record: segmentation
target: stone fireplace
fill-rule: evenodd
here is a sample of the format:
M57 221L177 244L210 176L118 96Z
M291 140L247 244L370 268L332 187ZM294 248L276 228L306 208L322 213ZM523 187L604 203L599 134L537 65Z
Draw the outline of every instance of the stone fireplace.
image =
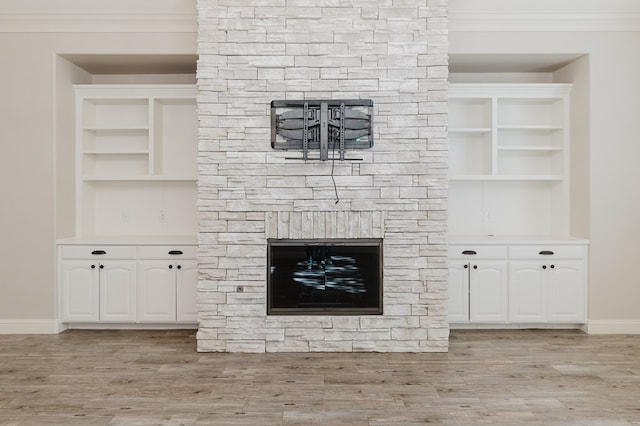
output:
M447 55L446 0L393 1L383 0L259 0L246 5L226 0L199 0L198 76L200 137L198 158L199 274L198 351L253 352L363 351L443 352L448 348L446 223L447 185ZM382 313L267 315L268 242L290 240L381 240L382 244ZM374 122L373 148L345 152L345 160L322 161L313 155L304 161L300 152L271 149L271 101L309 99L372 99Z

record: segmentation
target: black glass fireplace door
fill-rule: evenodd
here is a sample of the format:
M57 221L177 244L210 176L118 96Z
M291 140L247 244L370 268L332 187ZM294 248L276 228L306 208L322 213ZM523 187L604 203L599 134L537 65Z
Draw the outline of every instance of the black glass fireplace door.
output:
M280 315L332 314L343 315L382 314L382 239L350 239L348 240L268 240L268 251L267 314Z

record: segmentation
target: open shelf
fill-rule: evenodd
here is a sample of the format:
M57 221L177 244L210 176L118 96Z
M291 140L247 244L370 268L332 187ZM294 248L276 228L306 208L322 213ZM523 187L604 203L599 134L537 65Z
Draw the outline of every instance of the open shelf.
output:
M569 105L570 84L451 84L449 94L449 175L450 187L449 198L450 232L454 234L484 235L498 231L504 235L527 234L531 235L568 234L569 204Z
M77 212L76 237L95 236L159 235L163 236L196 234L197 230L196 207L196 180L197 131L196 90L195 85L76 85L76 112Z

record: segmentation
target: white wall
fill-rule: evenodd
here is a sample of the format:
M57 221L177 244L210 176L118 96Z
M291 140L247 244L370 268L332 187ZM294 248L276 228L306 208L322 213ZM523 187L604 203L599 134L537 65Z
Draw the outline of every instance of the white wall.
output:
M572 91L570 111L571 115L570 121L572 125L571 129L570 172L571 193L570 202L571 207L570 222L570 232L573 237L588 238L590 231L590 172L591 120L590 116L591 108L591 89L589 55L585 55L553 73L554 82L563 83L572 83Z
M74 123L75 117L75 111L74 106L75 102L72 84L91 83L92 78L90 74L61 57L55 56L55 90L54 94L55 110L55 166L54 170L55 182L55 234L56 238L69 238L74 236L75 230L75 167L74 163L75 155L74 136L75 127Z
M69 236L73 227L73 188L68 186L72 179L72 122L73 113L70 83L87 82L88 75L56 56L60 54L196 54L196 31L156 32L158 13L192 12L195 20L195 1L157 1L135 2L137 7L125 6L123 2L99 2L104 11L115 13L118 3L121 10L152 13L152 23L145 22L144 17L134 25L124 24L117 16L96 14L87 6L88 2L72 1L56 2L57 10L81 10L87 13L84 18L94 19L102 26L115 28L113 33L83 33L71 24L71 32L65 32L65 20L61 19L58 30L51 30L51 21L31 12L36 2L3 1L0 12L0 50L3 54L0 70L0 91L3 95L0 110L2 151L0 155L0 267L3 272L0 282L0 332L43 332L55 330L56 307L56 276L55 239ZM40 10L53 10L54 2L40 1Z
M27 1L21 0L3 0L1 12L9 11L12 12L59 12L63 11L80 12L88 12L93 13L97 11L104 12L139 12L143 13L164 12L174 12L195 11L195 2L190 0L138 0L134 1L128 0L89 1L83 0L31 0Z
M573 160L576 164L572 176L575 192L572 202L572 230L576 235L590 239L589 292L589 330L593 332L640 332L640 289L637 276L635 248L640 237L640 201L636 183L640 181L640 169L637 165L640 149L637 136L640 132L640 81L637 77L640 61L640 26L631 32L629 24L640 16L640 3L633 1L562 1L563 10L556 8L557 2L551 0L518 2L491 1L451 0L450 54L584 54L589 55L553 76L558 81L575 80L578 102L589 102L589 117L572 130L588 144L588 149L578 150ZM551 13L529 17L537 24L516 29L507 21L525 10ZM570 11L573 5L577 12L574 30L593 28L589 31L571 31L570 15L552 13ZM603 11L608 7L611 12L626 12L600 15L589 13L596 10ZM474 23L464 20L471 15L477 17ZM562 22L568 23L569 27L560 28ZM583 108L579 114L586 115Z
M640 37L637 26L640 4L637 0L533 0L515 2L510 0L449 0L451 16L450 49L451 53L561 53L588 54L588 83L591 108L588 133L590 153L588 193L581 195L587 211L572 223L581 235L586 230L591 241L589 318L593 330L640 330L640 288L637 277L635 247L640 236L640 202L636 186L640 179L640 145L636 136L640 133L640 81L637 77L640 61ZM54 243L56 236L55 213L68 214L55 206L54 164L55 124L54 97L56 53L156 53L195 54L195 31L171 32L155 29L156 33L149 33L139 25L126 28L131 22L118 25L117 34L92 32L88 34L60 32L60 16L47 20L27 12L34 11L78 11L91 13L98 9L110 13L132 12L140 17L166 15L170 24L172 14L195 13L195 0L94 1L4 0L0 10L0 51L4 52L0 72L0 89L4 102L0 103L0 140L2 147L0 158L0 264L3 274L0 284L0 331L15 320L51 320L55 318L55 268ZM561 14L553 26L557 31L541 31L543 24L527 33L523 27L500 32L483 27L478 15L467 12L487 13L484 22L503 16L537 20L563 12L579 11L577 17ZM618 30L577 32L563 30L564 24L587 27L585 19L609 16L610 10L624 16ZM461 21L475 27L465 32ZM102 27L110 25L103 20L97 20ZM38 33L42 26L49 33Z

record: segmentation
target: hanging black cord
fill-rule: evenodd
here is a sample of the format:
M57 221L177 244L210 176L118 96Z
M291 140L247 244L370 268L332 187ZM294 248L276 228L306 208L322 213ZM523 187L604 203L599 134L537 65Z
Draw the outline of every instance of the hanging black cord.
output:
M338 194L336 182L334 177L335 157L335 143L336 145L335 139L337 138L333 138L332 151L332 157L331 178L333 183L336 199L335 204L338 204L340 200Z

